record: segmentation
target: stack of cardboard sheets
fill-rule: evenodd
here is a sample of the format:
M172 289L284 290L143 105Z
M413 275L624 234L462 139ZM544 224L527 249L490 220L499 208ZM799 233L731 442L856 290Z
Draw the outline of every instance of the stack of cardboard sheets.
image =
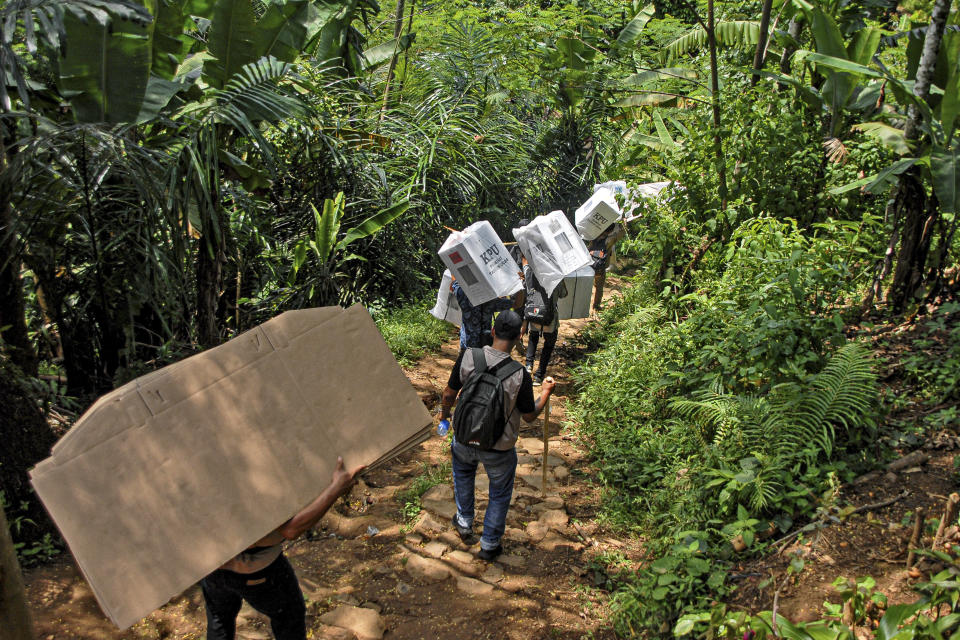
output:
M290 518L328 486L339 454L348 468L360 464L377 466L425 439L431 431L430 415L391 354L367 311L359 305L346 310L332 307L287 312L219 346L131 382L99 399L31 473L33 485L65 538L105 613L121 628L127 628Z

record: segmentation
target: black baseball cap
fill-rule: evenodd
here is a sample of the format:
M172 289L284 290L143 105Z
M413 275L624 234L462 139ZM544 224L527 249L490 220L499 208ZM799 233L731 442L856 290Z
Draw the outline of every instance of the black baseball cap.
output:
M497 338L508 340L513 340L520 335L522 324L522 318L516 311L509 309L498 314L494 322L494 329Z

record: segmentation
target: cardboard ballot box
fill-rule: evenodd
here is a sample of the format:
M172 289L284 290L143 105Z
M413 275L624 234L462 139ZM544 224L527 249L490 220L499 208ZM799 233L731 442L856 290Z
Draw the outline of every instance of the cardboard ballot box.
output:
M439 320L443 320L457 326L462 325L462 313L460 307L454 294L451 290L452 277L449 268L444 272L438 292L435 306L431 309L429 313Z
M537 217L526 226L513 230L513 234L537 279L548 295L552 294L557 285L569 274L584 266L591 264L592 259L586 246L562 211L554 211L549 214Z
M562 320L584 318L589 317L593 290L593 284L595 272L591 266L584 266L563 279L568 295L557 300L558 317Z
M600 235L620 217L620 209L615 199L613 191L604 187L596 191L575 213L576 228L585 241L591 241Z
M519 291L523 286L519 274L519 268L488 221L479 221L470 225L461 232L456 231L451 233L438 252L441 259L460 284L471 303L475 306L502 296L511 295Z
M62 533L104 612L118 626L124 629L156 609L296 514L328 485L340 454L348 467L380 464L429 436L432 419L392 355L366 309L356 305L348 310L334 307L289 311L214 348L134 380L99 399L54 447L51 456L31 470L32 485Z

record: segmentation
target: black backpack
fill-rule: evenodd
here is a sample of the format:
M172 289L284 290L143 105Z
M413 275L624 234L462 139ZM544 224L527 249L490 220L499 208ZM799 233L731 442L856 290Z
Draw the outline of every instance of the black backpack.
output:
M521 370L522 366L508 357L488 369L482 348L472 348L470 355L473 359L474 371L462 389L453 418L454 435L458 443L483 450L491 450L502 435L506 424L503 382L512 375Z
M524 318L529 321L538 324L546 326L552 324L554 318L555 308L554 301L547 295L545 290L534 276L531 269L525 282L526 294L526 300L524 308Z

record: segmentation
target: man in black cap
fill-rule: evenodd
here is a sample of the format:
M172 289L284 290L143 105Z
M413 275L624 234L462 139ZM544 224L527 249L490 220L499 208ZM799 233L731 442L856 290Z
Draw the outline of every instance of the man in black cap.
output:
M493 374L499 371L502 379L504 423L502 435L487 450L454 440L451 447L455 497L457 512L453 517L453 524L463 541L469 543L473 541L474 497L475 475L478 464L482 462L489 479L489 500L484 519L479 558L490 562L503 551L501 543L512 494L517 464L515 445L519 435L521 417L528 422L533 422L543 409L555 386L553 379L544 381L539 398L534 400L531 375L524 367L510 358L510 354L520 336L522 319L514 310L505 310L497 316L492 330L493 346L461 351L442 396L440 418L447 421L460 391L478 370Z

